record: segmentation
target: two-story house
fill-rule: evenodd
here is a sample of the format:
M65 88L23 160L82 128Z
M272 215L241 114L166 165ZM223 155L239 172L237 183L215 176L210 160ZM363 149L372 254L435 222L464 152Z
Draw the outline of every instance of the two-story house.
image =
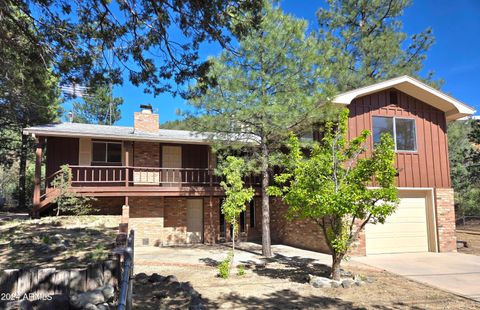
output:
M209 140L203 135L188 131L159 129L159 117L149 109L134 114L134 127L105 126L68 123L44 125L25 129L24 133L35 135L38 142L34 199L34 214L47 212L56 192L49 185L61 165L69 164L72 170L72 190L82 194L96 197L95 207L103 214L121 214L123 221L136 230L140 244L159 245L202 242L212 243L229 237L229 229L219 211L223 192L219 186L219 178L214 175L215 158L212 154ZM447 95L411 77L404 76L340 94L333 102L345 106L350 110L349 137L357 136L364 129L371 130L372 136L368 142L371 149L382 132L389 132L394 138L398 173L397 184L401 201L397 211L382 225L368 225L362 234L354 253L359 255L397 252L456 251L454 203L449 171L447 135L447 122L473 114L474 109ZM286 207L277 200L272 200L271 223L273 241L321 251L329 251L321 241L322 237L319 227L309 222L287 221L283 215ZM257 196L240 218L240 231L243 238L251 240L261 237L261 214L259 197ZM42 152L46 148L46 177L42 181L40 172ZM247 183L258 186L258 179L249 176ZM45 191L41 192L41 182L45 182Z

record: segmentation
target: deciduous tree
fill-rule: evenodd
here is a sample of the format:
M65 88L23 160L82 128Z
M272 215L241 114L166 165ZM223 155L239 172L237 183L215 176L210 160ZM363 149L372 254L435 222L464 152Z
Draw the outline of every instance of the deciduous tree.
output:
M314 144L309 153L303 151L296 136L291 136L289 146L290 150L285 163L286 171L274 177L280 187L273 186L269 189L271 193L282 197L289 207L288 214L291 219L310 219L320 227L332 256L332 268L331 275L333 279L339 280L341 263L367 223L380 224L384 223L385 219L395 211L398 198L395 183L396 170L394 166L395 157L393 139L389 134L382 135L380 142L369 155L366 151L365 143L371 132L364 130L359 137L347 141L348 110L344 110L338 122L327 122L324 131L324 137L321 143Z
M246 188L242 179L245 172L245 163L243 159L232 156L228 156L222 168L222 173L226 179L220 183L220 184L225 191L225 198L222 203L221 208L222 215L224 214L226 222L232 225L232 250L231 267L234 263L235 251L235 237L238 226L238 219L241 213L246 210L246 206L252 199L254 195L254 191L253 188Z

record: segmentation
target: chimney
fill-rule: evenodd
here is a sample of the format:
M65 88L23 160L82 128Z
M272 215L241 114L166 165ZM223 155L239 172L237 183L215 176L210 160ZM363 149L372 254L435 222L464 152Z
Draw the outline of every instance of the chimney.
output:
M159 115L153 113L152 105L140 105L141 112L134 112L134 130L136 131L152 133L157 133L159 130Z

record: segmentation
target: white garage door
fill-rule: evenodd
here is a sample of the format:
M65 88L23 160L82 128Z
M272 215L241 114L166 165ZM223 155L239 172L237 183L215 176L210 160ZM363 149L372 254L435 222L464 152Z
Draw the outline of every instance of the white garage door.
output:
M386 219L385 224L368 224L365 231L366 239L366 254L394 253L417 252L428 252L428 237L426 209L426 197L425 192L408 191L399 193L400 199L399 205L395 213Z

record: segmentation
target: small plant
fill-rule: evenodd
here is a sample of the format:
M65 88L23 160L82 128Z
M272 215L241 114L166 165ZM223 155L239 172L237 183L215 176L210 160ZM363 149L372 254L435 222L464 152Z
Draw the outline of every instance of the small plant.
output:
M232 252L229 252L226 258L218 265L218 269L219 273L218 274L220 278L226 279L229 277L230 273L230 269L231 261L233 256Z
M51 242L50 236L48 235L43 235L41 239L42 241L42 243L49 245Z
M245 267L244 265L240 265L239 264L238 269L237 275L240 276L244 276L245 274Z
M108 254L104 246L105 245L99 244L94 247L96 248L92 250L92 251L85 254L85 258L89 260L95 261L99 261L107 258Z

